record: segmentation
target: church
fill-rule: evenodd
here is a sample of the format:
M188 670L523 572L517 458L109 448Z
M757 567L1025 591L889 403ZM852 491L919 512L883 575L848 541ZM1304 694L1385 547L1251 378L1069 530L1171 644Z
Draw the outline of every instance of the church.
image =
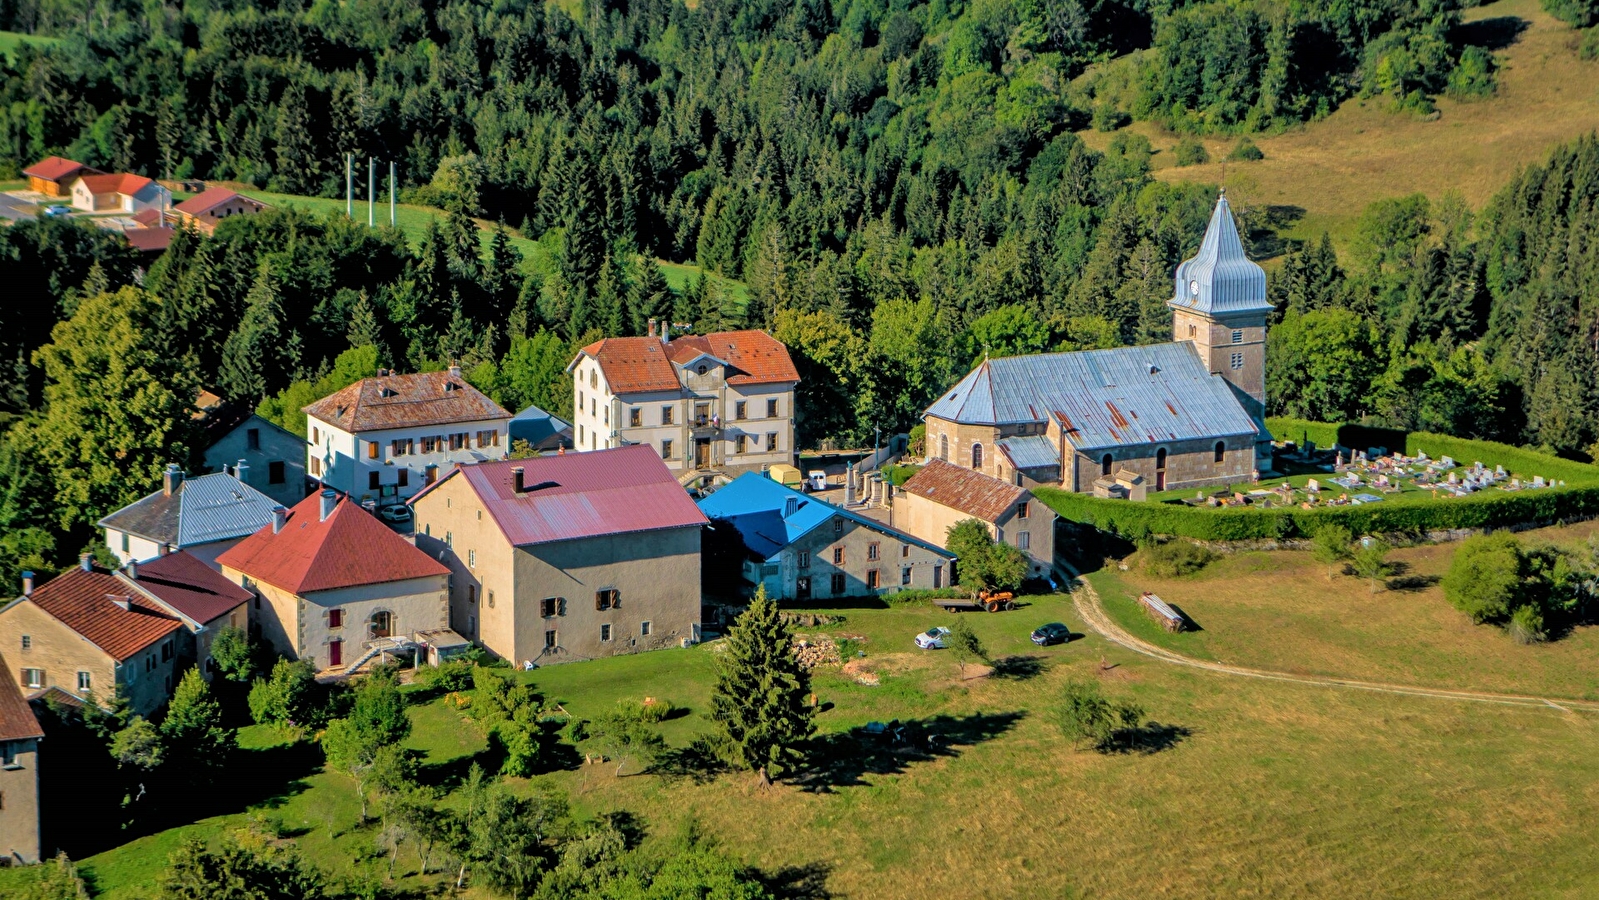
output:
M1023 486L1044 484L1110 496L1139 496L1145 491L1185 489L1249 481L1271 469L1271 436L1264 423L1266 331L1269 312L1264 271L1247 258L1224 192L1215 207L1199 251L1175 270L1172 343L986 360L925 410L927 454Z

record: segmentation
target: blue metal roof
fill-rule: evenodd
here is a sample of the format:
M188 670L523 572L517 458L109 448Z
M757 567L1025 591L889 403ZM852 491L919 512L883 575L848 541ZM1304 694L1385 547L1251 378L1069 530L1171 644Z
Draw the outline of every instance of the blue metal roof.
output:
M1175 275L1175 294L1169 305L1215 316L1269 312L1273 308L1266 298L1266 276L1262 269L1247 258L1224 192L1219 197L1198 253L1178 266Z
M787 487L759 473L748 472L697 502L700 510L708 519L727 519L740 533L747 548L763 560L776 556L785 548L835 516L840 516L874 530L952 558L947 550L863 516Z
M1061 461L1057 446L1045 435L1032 435L1001 439L995 443L1007 456L1017 469L1029 469L1059 465Z
M573 428L570 423L545 411L533 404L512 417L508 425L508 433L512 440L525 440L535 448L554 437L564 437L569 444Z
M1057 419L1071 444L1080 450L1262 433L1223 378L1210 373L1189 341L1133 347L991 359L986 361L926 410L928 414L960 423L999 426Z

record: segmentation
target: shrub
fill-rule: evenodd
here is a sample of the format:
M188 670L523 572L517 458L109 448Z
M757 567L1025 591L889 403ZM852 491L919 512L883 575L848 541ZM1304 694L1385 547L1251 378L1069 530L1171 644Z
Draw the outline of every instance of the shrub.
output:
M1376 593L1378 586L1391 569L1387 558L1391 548L1386 542L1371 536L1365 536L1351 548L1351 565L1356 575L1369 581L1371 593Z
M1130 116L1116 108L1115 104L1107 100L1094 105L1091 120L1092 127L1097 131L1104 132L1111 132L1123 127L1131 121Z
M1076 747L1102 750L1110 747L1118 730L1136 728L1143 722L1144 711L1136 705L1117 703L1104 698L1097 682L1074 679L1066 683L1061 703L1055 708L1052 716L1054 723L1064 738Z
M1448 77L1447 92L1457 99L1477 99L1492 95L1496 89L1495 64L1492 54L1484 48L1477 46L1467 46L1463 51L1459 61Z
M1142 549L1144 569L1151 575L1168 578L1187 576L1199 572L1218 557L1209 549L1185 540L1169 540L1162 542L1151 541Z
M464 659L456 659L443 662L437 666L424 666L417 672L416 682L424 687L448 693L470 690L473 686L473 663Z
M986 660L988 656L986 648L979 637L974 633L966 617L956 617L948 638L948 646L956 658L963 675L965 664L972 659Z
M1256 144L1248 137L1241 137L1226 157L1230 161L1256 161L1264 159L1264 154Z
M1549 14L1576 28L1586 28L1599 22L1599 3L1592 0L1543 0L1542 6Z
M1520 544L1508 531L1474 536L1461 543L1442 582L1445 598L1456 608L1470 616L1474 623L1503 620L1517 603L1524 565Z
M1546 640L1546 636L1543 614L1533 605L1529 604L1518 607L1511 616L1506 628L1507 633L1519 644L1528 645Z
M325 693L315 681L315 669L308 660L292 661L279 659L266 679L256 679L248 695L248 704L255 723L282 727L318 727L327 720Z
M1202 143L1195 138L1185 137L1176 144L1174 150L1175 159L1178 166L1190 166L1208 163L1210 159L1208 152Z
M1327 524L1319 528L1315 533L1313 538L1315 557L1328 567L1328 577L1330 581L1334 569L1338 564L1349 559L1353 537L1348 528L1335 524Z

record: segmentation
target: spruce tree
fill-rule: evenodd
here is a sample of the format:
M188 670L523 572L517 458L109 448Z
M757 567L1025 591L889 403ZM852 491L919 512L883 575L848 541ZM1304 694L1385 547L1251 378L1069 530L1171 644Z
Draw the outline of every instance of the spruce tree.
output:
M366 291L361 291L351 308L349 318L350 323L347 335L351 347L376 346L380 351L380 359L383 355L381 326L375 309Z
M758 775L761 785L770 785L772 777L790 770L802 760L804 744L814 732L813 709L806 701L811 689L809 675L792 652L792 634L780 616L777 604L767 597L764 585L758 587L748 610L740 615L726 637L726 651L719 662L717 682L712 699L712 718L721 725L739 762Z
M632 286L629 308L632 318L633 333L642 334L647 332L650 318L659 322L671 321L675 298L659 265L647 257L642 260L639 280Z
M600 328L607 337L623 336L627 334L623 293L623 289L614 262L608 255L601 266L594 294L594 319L593 324Z
M218 383L227 399L253 406L268 394L280 389L288 383L289 372L284 357L281 323L283 316L277 281L269 269L263 267L257 276L247 298L245 312L238 326L225 342Z

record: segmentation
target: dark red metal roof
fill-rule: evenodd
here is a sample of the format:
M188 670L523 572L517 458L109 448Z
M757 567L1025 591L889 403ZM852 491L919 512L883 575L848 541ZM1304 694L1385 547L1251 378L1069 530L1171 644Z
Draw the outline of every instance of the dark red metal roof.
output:
M187 551L179 551L137 565L135 583L182 614L203 625L226 614L252 598L251 592L232 582Z

